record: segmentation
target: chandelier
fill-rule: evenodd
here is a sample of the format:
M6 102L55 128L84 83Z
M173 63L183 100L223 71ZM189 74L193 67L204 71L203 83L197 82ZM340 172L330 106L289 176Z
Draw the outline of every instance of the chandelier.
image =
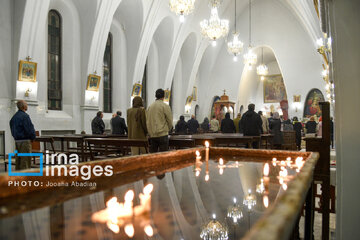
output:
M242 218L243 218L242 208L241 208L240 204L237 204L237 201L235 197L234 199L234 203L233 205L228 207L227 213L227 217L232 218L234 223L238 223L236 222Z
M262 80L263 80L263 76L268 75L268 68L263 62L263 47L262 49L262 64L257 67L257 75L262 76Z
M211 41L213 46L216 46L216 42L219 38L224 37L228 34L229 28L229 21L224 19L220 19L218 15L218 11L217 7L220 3L220 1L212 0L210 3L212 8L211 9L211 15L209 20L205 19L204 20L200 22L201 32L203 36Z
M255 207L256 203L256 196L253 194L251 194L251 189L248 190L248 195L244 198L243 203L243 204L247 206L250 211L254 205Z
M191 14L194 9L195 0L170 0L169 4L170 8L170 10L180 16L179 17L180 22L184 22L185 18L185 15L187 15Z
M244 54L244 64L247 65L248 65L248 69L250 70L252 69L252 65L255 65L257 61L257 55L252 52L251 41L251 0L249 0L249 42L248 53L246 54Z
M214 213L213 218L203 226L200 235L201 238L205 240L215 239L218 240L227 240L228 238L228 232L227 228L220 223L220 222L215 219L216 217Z
M243 43L239 40L238 36L240 35L236 32L236 19L237 21L236 14L236 0L235 1L235 15L234 26L235 24L234 30L235 28L233 35L233 40L230 42L228 42L228 52L232 55L234 55L233 59L236 63L237 59L237 56L242 52L243 48Z

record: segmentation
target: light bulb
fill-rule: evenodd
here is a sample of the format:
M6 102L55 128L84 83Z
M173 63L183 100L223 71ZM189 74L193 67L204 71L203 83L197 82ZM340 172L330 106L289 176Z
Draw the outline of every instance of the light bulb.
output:
M212 44L213 47L216 47L217 43L216 40L213 40L211 44Z
M265 77L263 76L261 76L261 80L264 81L265 79Z
M233 59L234 62L237 62L238 61L238 57L236 56L234 56Z
M185 16L184 15L180 15L179 18L179 20L182 24L185 20Z

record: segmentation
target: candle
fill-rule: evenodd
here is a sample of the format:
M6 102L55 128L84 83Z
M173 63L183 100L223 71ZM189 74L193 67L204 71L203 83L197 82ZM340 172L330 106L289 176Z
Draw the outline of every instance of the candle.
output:
M264 176L268 176L269 174L270 168L268 163L265 163L263 170L263 172Z
M153 235L153 230L152 226L148 224L148 226L147 224L144 228L144 231L148 237L152 237Z
M224 161L221 157L219 160L219 164L222 165L224 164Z
M131 238L134 236L134 228L132 224L127 224L124 228L124 230L127 236Z
M206 151L206 157L205 161L208 161L209 159L209 142L207 141L205 141Z
M269 199L267 195L264 195L263 198L263 203L265 208L268 208L269 204Z
M273 158L272 161L273 166L276 166L277 159L275 158Z

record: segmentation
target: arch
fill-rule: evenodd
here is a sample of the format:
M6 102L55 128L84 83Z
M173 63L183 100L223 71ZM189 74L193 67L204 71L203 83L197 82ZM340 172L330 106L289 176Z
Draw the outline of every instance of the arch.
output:
M106 113L112 113L112 73L113 59L112 61L113 55L113 40L111 32L109 32L103 59L103 111Z
M306 99L304 103L304 109L303 116L304 118L308 118L312 116L315 116L320 117L321 115L321 109L319 105L319 102L325 101L324 95L322 93L319 89L315 88L314 88L310 90L306 97Z

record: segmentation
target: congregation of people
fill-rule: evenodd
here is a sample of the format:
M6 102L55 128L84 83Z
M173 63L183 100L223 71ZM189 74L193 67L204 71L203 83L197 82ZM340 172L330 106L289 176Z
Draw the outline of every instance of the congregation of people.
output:
M316 136L322 136L322 121L321 117L316 122L314 116L310 117L309 121L303 123L296 117L284 120L278 112L270 113L270 117L266 118L261 111L255 112L255 104L249 104L248 109L243 115L237 114L236 118L231 119L231 115L228 111L222 119L218 120L214 114L210 121L206 116L201 124L193 114L187 122L184 116L181 115L174 128L172 113L170 106L164 102L165 91L162 89L157 89L155 95L156 100L145 110L142 97L137 96L132 99L132 107L127 110L126 122L122 116L122 112L118 111L114 113L110 121L111 129L111 134L118 135L127 135L128 139L149 140L150 152L160 152L169 150L169 134L175 134L180 135L206 133L239 133L245 136L259 136L262 134L273 134L272 144L275 149L281 149L284 140L283 135L284 131L295 131L296 145L299 151L301 148L301 139L306 134ZM10 126L12 134L15 140L15 144L17 152L31 152L31 141L35 139L35 129L27 112L27 103L21 99L17 104L18 111L13 117L10 122ZM92 135L105 134L105 124L103 120L103 112L99 111L91 122ZM24 169L30 167L30 158L25 157L22 161L18 160L17 169ZM131 153L134 155L143 154L147 152L144 147L131 147ZM333 123L331 118L331 142L333 148ZM254 141L253 148L259 147Z

